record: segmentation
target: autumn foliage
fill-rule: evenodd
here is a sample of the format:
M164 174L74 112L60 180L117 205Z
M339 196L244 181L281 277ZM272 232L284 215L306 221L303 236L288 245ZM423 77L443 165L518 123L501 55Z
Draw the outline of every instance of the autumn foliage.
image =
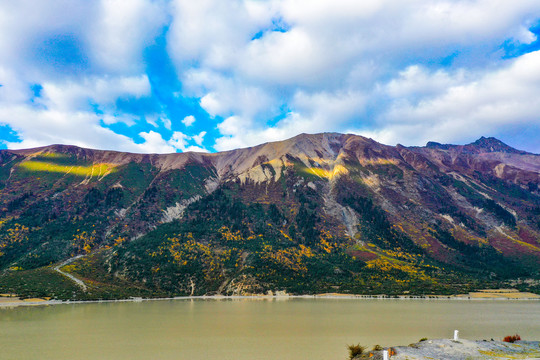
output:
M515 335L511 335L504 337L503 341L505 342L514 343L516 341L522 340L521 339L520 335L516 334Z

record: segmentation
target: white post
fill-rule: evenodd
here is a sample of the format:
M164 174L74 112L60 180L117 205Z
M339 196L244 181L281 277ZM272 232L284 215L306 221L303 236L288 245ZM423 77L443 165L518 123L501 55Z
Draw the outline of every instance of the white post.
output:
M454 339L452 340L457 341L458 341L459 337L459 332L458 330L454 330Z
M388 350L384 350L383 353L383 360L389 360L389 357Z

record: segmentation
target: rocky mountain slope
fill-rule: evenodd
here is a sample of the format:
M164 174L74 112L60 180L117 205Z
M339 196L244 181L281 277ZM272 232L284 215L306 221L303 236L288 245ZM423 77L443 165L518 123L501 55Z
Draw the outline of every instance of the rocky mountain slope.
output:
M521 282L523 287L536 287L540 266L540 155L518 151L493 138L482 138L466 146L428 143L426 147L387 146L357 135L326 133L311 135L303 134L288 140L214 154L191 153L175 154L134 154L57 145L33 149L0 150L0 291L79 298L205 294L243 294L282 290L297 293L324 292L383 293L445 293L465 291L518 278L533 279ZM85 255L63 269L82 279L88 286L86 292L52 270L54 265L77 255Z

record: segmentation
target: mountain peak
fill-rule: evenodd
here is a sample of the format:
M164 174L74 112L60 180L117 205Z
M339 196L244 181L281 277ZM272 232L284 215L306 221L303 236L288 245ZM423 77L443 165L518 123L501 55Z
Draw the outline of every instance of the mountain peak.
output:
M498 139L494 137L486 137L482 136L478 140L466 146L473 146L491 152L521 153L525 153L524 152L511 147Z
M458 145L444 144L432 141L430 141L426 144L426 148L433 149L447 150L456 149L461 149L467 153L498 152L509 153L522 154L526 154L526 152L516 149L504 143L500 140L494 137L486 137L482 136L477 140L469 144L462 146Z
M427 148L433 148L447 150L453 145L446 144L442 144L437 142L432 141L428 141L426 145Z

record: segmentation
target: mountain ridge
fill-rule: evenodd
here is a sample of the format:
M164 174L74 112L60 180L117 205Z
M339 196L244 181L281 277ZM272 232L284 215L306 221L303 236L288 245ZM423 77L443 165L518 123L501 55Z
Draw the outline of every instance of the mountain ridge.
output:
M45 152L71 152L78 156L86 157L93 154L97 161L108 162L121 165L130 161L149 162L162 167L166 170L182 168L189 161L203 162L210 161L218 168L218 172L223 172L225 167L236 164L236 167L247 167L255 161L254 156L248 157L243 157L237 154L254 152L260 156L268 157L270 152L270 160L277 158L277 152L281 152L279 157L290 151L297 152L309 152L310 157L315 157L320 154L314 153L312 149L306 149L309 145L328 150L324 155L330 155L334 153L328 141L337 140L332 143L342 149L347 146L347 142L362 143L366 149L368 144L379 149L397 149L404 148L414 151L420 151L425 156L425 150L429 149L440 150L451 150L456 152L469 154L485 154L486 159L491 157L504 164L503 156L493 157L493 153L519 154L534 157L539 155L515 149L494 138L488 138L482 137L474 142L464 145L441 144L429 141L425 147L406 147L401 145L393 146L378 143L372 139L352 134L327 133L311 134L304 133L286 140L263 143L255 146L213 153L192 152L161 154L147 154L133 153L109 150L101 150L85 148L72 145L50 145L36 148L13 150L1 150L5 152L24 155L33 155ZM540 170L540 161L535 159L533 165L523 170ZM515 163L510 163L511 167L520 165ZM314 140L318 140L319 144L314 144ZM233 158L237 155L237 159Z
M71 272L98 285L85 292L74 290L78 298L135 294L156 295L257 293L282 289L295 293L312 293L318 291L365 293L414 291L442 293L457 291L454 279L467 278L460 290L522 276L540 277L540 156L514 149L494 138L481 138L467 145L428 144L424 147L389 146L354 134L322 133L299 135L290 139L217 153L139 154L57 145L29 149L0 151L0 272L0 289L22 292L15 279L46 272L49 267L76 255L86 255L71 265Z

